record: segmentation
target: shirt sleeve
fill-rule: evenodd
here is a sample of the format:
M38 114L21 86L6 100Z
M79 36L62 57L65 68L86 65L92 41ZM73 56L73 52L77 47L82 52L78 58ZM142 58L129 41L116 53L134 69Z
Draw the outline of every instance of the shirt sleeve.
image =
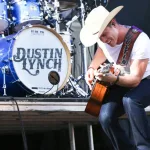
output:
M131 53L131 57L129 58L134 59L145 59L150 58L150 40L148 36L143 31L138 37L133 46L132 52Z

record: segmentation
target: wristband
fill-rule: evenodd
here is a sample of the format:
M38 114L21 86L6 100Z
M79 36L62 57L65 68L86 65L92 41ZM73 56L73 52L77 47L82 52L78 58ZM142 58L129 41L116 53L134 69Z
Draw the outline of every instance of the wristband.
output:
M116 81L111 84L112 85L116 84L119 80L119 78L120 72L117 76L117 77Z
M120 73L119 75L118 73L117 78L113 84L113 85L117 83L119 81L119 77Z

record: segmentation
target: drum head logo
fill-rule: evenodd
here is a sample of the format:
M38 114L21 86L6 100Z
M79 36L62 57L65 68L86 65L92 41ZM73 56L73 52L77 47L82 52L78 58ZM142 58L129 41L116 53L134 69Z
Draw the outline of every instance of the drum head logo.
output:
M62 56L62 48L58 49L60 48L35 48L37 49L31 48L27 48L27 49L23 47L18 47L15 55L13 55L13 60L18 63L22 63L22 69L25 70L31 75L35 76L39 74L40 70L49 69L55 69L59 71L57 72L61 72Z

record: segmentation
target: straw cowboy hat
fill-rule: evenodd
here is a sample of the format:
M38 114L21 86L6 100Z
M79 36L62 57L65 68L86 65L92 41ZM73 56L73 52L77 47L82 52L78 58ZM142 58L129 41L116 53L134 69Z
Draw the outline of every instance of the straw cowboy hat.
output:
M98 40L100 36L106 27L109 23L119 12L123 7L124 6L119 6L114 9L110 12L109 11L104 8L106 7L100 6L98 7L93 9L88 15L85 21L85 25L84 26L81 30L80 35L80 39L84 46L88 47L91 46L97 42L98 42Z

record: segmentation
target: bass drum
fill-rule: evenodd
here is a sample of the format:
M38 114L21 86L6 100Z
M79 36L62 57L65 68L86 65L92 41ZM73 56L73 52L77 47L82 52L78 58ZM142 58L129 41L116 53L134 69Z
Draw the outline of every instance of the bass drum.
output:
M70 53L65 43L60 35L53 30L41 25L34 25L34 26L26 28L18 32L17 34L9 36L0 40L0 66L2 69L5 65L8 69L6 71L6 87L7 95L12 96L25 96L31 94L52 94L62 89L65 85L69 77L71 69L70 57ZM4 76L1 70L0 77L0 90L3 95L3 85L4 81L3 78Z

